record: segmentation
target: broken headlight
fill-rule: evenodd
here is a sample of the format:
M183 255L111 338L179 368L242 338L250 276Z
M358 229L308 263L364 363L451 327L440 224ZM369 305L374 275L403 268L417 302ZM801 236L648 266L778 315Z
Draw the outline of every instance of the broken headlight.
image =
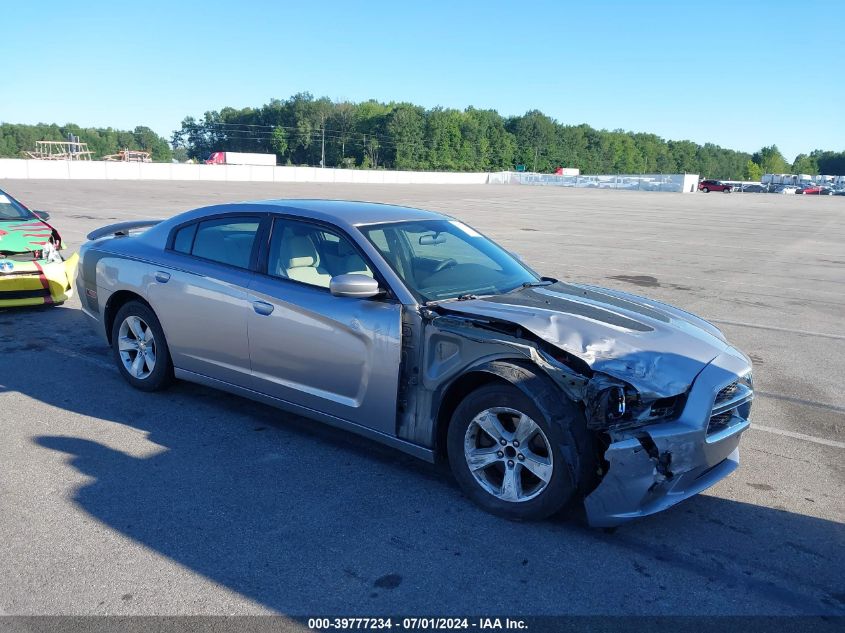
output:
M605 381L601 381L598 385L594 383L588 393L588 397L585 401L585 412L589 428L598 429L625 429L673 419L679 415L685 402L685 394L653 400L643 400L637 391L629 385L609 384Z

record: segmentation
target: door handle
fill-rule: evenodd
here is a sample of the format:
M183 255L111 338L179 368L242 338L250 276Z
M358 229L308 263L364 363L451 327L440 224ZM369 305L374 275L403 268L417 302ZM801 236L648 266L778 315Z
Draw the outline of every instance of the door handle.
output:
M273 312L274 308L272 304L262 301L255 301L252 303L254 311L258 314L265 316L269 315Z
M154 276L156 280L161 283L167 283L171 276L169 273L162 271L156 271Z

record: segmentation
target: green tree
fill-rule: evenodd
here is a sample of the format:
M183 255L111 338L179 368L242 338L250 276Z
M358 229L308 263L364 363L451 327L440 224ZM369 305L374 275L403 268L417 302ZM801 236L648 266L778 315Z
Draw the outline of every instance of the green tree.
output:
M428 165L431 169L451 171L459 169L459 158L461 143L460 112L453 110L436 107L427 116L426 134L428 158Z
M810 157L815 160L818 166L818 173L829 175L845 175L845 151L841 152L826 151L820 150L815 150L811 152Z
M764 173L786 173L789 169L789 165L775 144L771 146L762 148L752 156L752 160L760 166Z
M399 104L388 117L386 127L391 142L395 147L394 167L401 170L424 169L425 114L422 108L408 104Z
M356 105L347 101L335 104L334 111L332 115L331 124L336 134L335 138L341 147L340 164L346 163L346 147L353 137L355 133L358 119L358 111Z
M364 168L378 168L382 160L382 141L388 139L387 126L387 121L392 110L391 106L372 100L358 104L358 123L356 127L359 133L357 145L357 152L360 157L359 162Z
M819 173L819 168L816 158L804 154L798 154L795 159L792 166L792 172L796 174L804 174L815 175Z
M531 167L531 171L549 171L551 166L548 156L550 147L554 144L556 128L554 121L538 110L531 110L521 117L516 117L510 120L508 127L515 137L517 144L517 159L522 163Z
M742 180L759 182L762 180L763 172L762 168L757 163L750 159L746 163L742 176Z
M283 127L277 126L272 129L271 147L280 159L284 157L288 150L287 134Z

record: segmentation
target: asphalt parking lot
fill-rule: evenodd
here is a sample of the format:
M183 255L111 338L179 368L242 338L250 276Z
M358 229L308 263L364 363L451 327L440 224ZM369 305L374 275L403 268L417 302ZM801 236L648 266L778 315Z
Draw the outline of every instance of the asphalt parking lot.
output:
M444 471L371 442L222 393L183 383L157 395L134 391L118 376L105 345L91 331L75 298L56 309L0 310L0 613L13 614L478 614L845 614L845 402L845 198L734 194L668 194L502 186L406 186L68 181L0 181L2 187L34 208L48 210L72 252L94 227L131 218L164 217L205 203L283 197L334 197L402 203L448 212L485 232L546 274L636 292L672 303L714 321L755 363L754 427L743 436L741 469L703 494L660 514L607 533L585 527L581 519L562 517L535 524L512 524L473 508Z

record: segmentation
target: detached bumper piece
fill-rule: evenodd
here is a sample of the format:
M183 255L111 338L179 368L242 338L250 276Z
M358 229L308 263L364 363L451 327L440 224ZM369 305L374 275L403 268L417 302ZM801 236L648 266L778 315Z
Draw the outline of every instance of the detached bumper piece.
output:
M14 307L44 305L62 303L73 295L72 286L78 262L78 255L74 254L66 261L52 261L38 260L26 261L0 260L7 265L0 266L0 307Z
M605 453L608 470L601 482L584 500L589 524L598 527L615 527L633 519L659 512L708 488L734 471L740 462L738 446L741 434L750 426L749 418L753 392L750 367L744 359L729 353L724 353L712 361L697 378L690 391L684 410L675 421L613 433L611 442Z

